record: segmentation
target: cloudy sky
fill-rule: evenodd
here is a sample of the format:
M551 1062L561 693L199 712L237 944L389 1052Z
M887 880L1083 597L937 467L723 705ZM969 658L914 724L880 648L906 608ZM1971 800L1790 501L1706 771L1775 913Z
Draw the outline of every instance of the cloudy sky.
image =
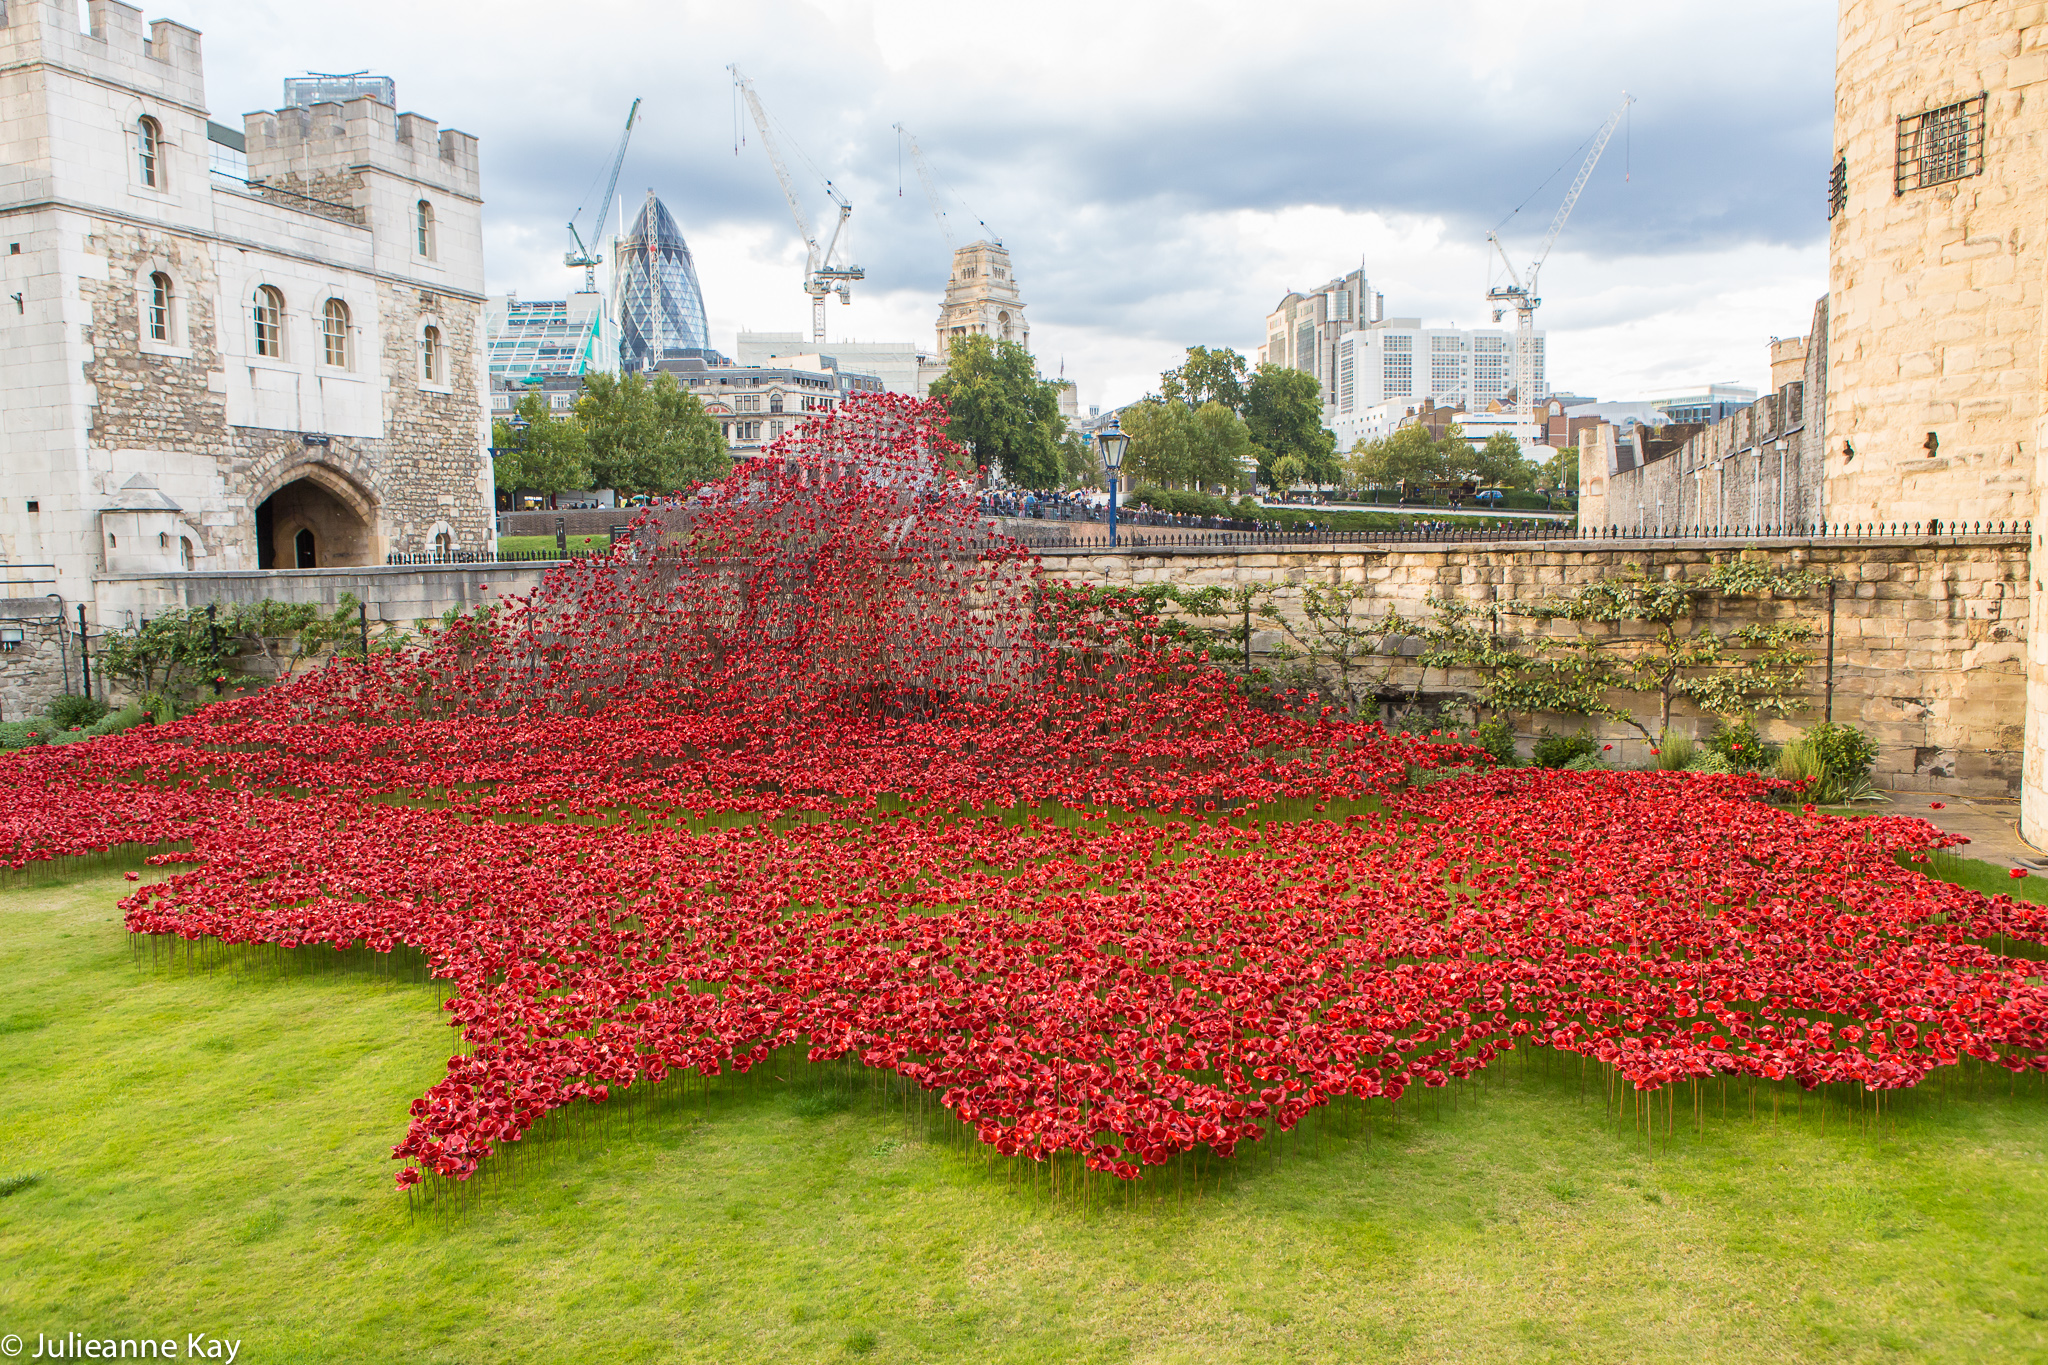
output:
M570 211L593 198L632 97L644 100L619 190L633 204L652 187L685 227L706 293L714 345L730 351L736 331L807 329L801 243L752 127L738 147L730 62L752 79L781 130L852 199L851 259L868 270L851 306L829 305L832 338L930 341L950 257L945 237L892 125L911 128L932 162L958 242L991 232L1011 249L1042 369L1077 379L1084 404L1135 399L1192 343L1253 349L1279 296L1364 264L1390 315L1419 315L1432 325L1486 325L1487 231L1499 225L1518 262L1543 236L1589 138L1626 91L1636 98L1541 275L1552 384L1610 400L1713 381L1763 382L1768 337L1803 333L1825 281L1824 181L1829 160L1834 7L1828 0L1473 3L1005 3L584 0L579 5L358 0L338 7L229 0L159 0L146 11L201 27L214 117L275 106L285 74L366 69L396 78L399 104L483 140L490 290L559 298L572 283L561 263ZM794 147L784 146L814 222L829 206Z

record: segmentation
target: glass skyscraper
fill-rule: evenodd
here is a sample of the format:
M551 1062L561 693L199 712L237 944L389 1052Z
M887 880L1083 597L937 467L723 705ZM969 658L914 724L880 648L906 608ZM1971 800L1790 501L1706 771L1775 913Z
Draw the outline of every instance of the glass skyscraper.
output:
M651 369L664 358L702 354L710 350L707 319L698 277L687 245L677 223L651 190L631 232L617 243L615 265L621 370L630 372Z

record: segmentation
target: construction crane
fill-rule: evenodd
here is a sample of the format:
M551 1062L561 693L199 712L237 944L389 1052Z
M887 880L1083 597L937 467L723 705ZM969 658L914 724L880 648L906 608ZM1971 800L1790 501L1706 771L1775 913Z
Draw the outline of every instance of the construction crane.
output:
M594 238L609 210L635 121L640 100L636 98L631 105L619 143L610 164L603 197L599 201L592 221ZM581 238L577 223L584 210L580 205L567 226L576 248L564 255L565 265L585 270L584 292L596 293L595 267L600 263Z
M1494 305L1493 318L1498 323L1508 306L1516 311L1514 370L1518 425L1526 427L1534 423L1535 352L1534 313L1542 301L1537 293L1538 275L1610 139L1634 101L1625 91L1622 104L1611 114L1593 138L1591 149L1566 193L1546 235L1524 273L1516 271L1496 230L1487 234L1508 273L1508 284L1489 288L1487 298Z
M765 110L752 84L734 64L727 68L746 103L762 139L763 148L770 161L807 248L804 290L812 299L813 341L821 346L826 339L825 298L835 292L843 304L850 304L850 283L865 278L862 267L835 262L839 241L853 208L829 178L818 174L828 195L836 205L839 213L830 240L821 248L799 199L789 171L778 149Z

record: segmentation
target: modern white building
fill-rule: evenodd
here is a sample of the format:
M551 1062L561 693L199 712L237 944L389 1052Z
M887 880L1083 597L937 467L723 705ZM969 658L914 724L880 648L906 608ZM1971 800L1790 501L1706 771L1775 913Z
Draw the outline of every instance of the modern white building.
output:
M1343 334L1335 344L1335 385L1324 411L1324 424L1338 436L1338 450L1349 450L1358 439L1372 440L1391 433L1427 397L1439 407L1462 405L1476 418L1485 416L1488 405L1506 400L1514 388L1513 331L1423 327L1419 318L1390 318ZM1544 357L1544 333L1535 334L1537 401L1548 394ZM1536 428L1515 432L1528 445L1534 444Z
M10 0L0 12L0 298L16 306L0 333L0 563L50 566L50 590L90 605L111 575L382 563L387 550L486 549L492 538L482 335L481 195L476 139L370 97L246 115L239 132L208 121L198 32L112 0L88 0L89 30L71 0Z

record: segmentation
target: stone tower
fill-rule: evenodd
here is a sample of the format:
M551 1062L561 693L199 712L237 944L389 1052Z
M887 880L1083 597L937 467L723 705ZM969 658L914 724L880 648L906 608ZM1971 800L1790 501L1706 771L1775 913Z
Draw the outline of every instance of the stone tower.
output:
M389 551L485 550L494 538L480 323L483 281L477 140L369 97L254 113L232 127L208 119L199 33L114 0L89 0L87 30L70 0L12 0L0 9L0 138L10 186L0 196L0 298L15 305L0 346L0 561L48 564L56 593L94 610L122 575L381 564Z
M2020 521L2037 518L2037 426L2042 414L2044 233L2048 227L2048 33L2037 6L1997 0L1844 0L1839 11L1834 155L1830 180L1830 313L1826 519L1833 522Z
M994 339L1014 341L1029 349L1029 327L1006 247L983 239L956 249L945 298L936 324L936 360L943 367L954 339L966 335L986 335Z

